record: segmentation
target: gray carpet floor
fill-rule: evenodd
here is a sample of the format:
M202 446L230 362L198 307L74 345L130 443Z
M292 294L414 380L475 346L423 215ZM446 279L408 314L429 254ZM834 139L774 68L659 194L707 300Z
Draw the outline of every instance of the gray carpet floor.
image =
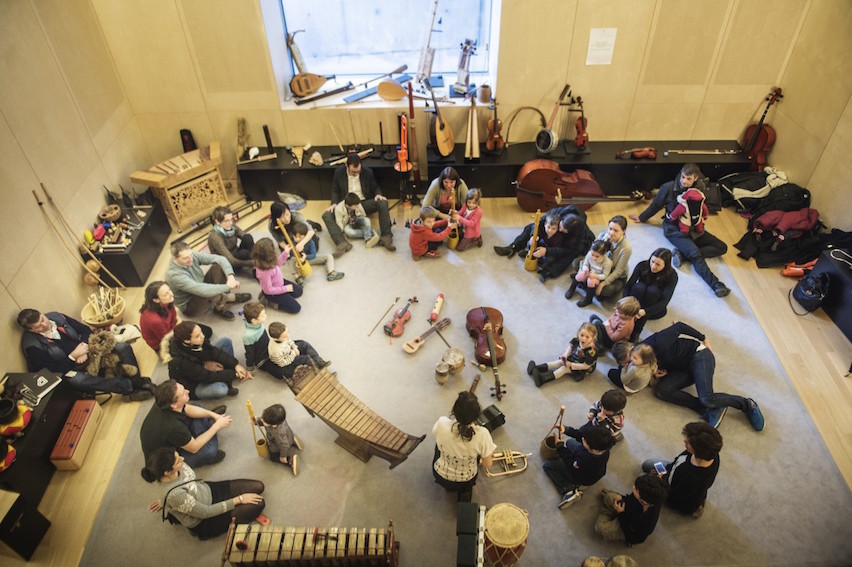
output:
M518 229L483 229L484 247L457 254L444 249L444 257L413 263L407 250L407 229L395 227L396 254L380 248L365 250L360 242L337 263L346 278L328 283L320 267L309 280L297 316L269 311L269 320L285 321L294 337L310 341L332 365L342 383L372 409L405 432L428 438L394 471L377 456L365 464L333 442L337 435L318 418L311 418L285 385L258 371L255 380L241 385L239 397L226 400L235 422L218 436L228 455L223 463L198 469L203 479L256 478L266 483L267 514L275 524L301 526L384 527L392 518L401 547L402 567L456 565L456 498L433 482L430 468L434 443L430 430L439 416L448 414L459 390L468 389L477 370L471 364L442 387L434 379L434 368L447 347L435 336L413 355L402 352L401 344L424 331L437 293L446 294L441 316L453 319L443 335L472 361L473 343L465 330L466 313L482 304L502 311L508 356L498 371L508 393L497 403L507 420L493 435L498 447L531 453L528 470L516 476L488 478L481 474L472 499L489 507L507 501L529 512L528 545L519 564L536 566L579 565L586 556L629 553L644 566L683 565L852 565L852 496L749 308L720 259L709 264L732 289L730 297L718 300L688 266L679 269L680 281L666 319L648 322L645 335L682 319L708 334L717 357L715 389L755 397L768 421L764 432L754 432L743 414L731 410L719 428L725 440L720 470L703 517L695 521L664 508L656 530L645 543L631 548L602 541L593 530L602 487L628 493L644 458L674 458L682 449L681 426L699 417L684 408L661 403L649 389L628 398L624 440L613 449L607 476L565 512L557 509L560 496L542 471L538 448L564 403L566 425L581 425L589 405L611 386L604 375L614 364L609 354L600 357L597 372L580 384L563 379L537 389L524 371L529 360L551 359L561 353L582 322L595 312L605 318L612 305L580 308L563 298L568 276L542 284L515 259L495 256L490 246L509 242ZM144 483L139 474L143 458L136 432L152 402L145 402L127 440L89 540L81 565L218 565L225 538L201 543L180 526L172 526L148 512L148 502L166 493L160 486ZM259 458L254 449L244 400L250 399L258 412L271 403L284 403L292 429L305 441L300 477L294 478L288 468ZM397 309L412 295L418 298L403 337L391 340L378 329L368 338L368 332L398 296ZM630 268L666 242L659 227L631 224L627 234L635 249ZM200 320L233 339L241 357L242 317L227 324L209 314ZM495 401L488 396L493 379L487 371L477 391L484 406ZM257 293L258 282L243 278L243 289ZM154 375L155 382L167 378L161 364ZM321 251L330 250L331 242L323 233Z

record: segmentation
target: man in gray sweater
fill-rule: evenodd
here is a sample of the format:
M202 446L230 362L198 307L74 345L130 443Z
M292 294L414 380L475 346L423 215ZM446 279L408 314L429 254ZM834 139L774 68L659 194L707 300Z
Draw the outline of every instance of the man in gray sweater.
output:
M214 313L227 320L234 320L234 314L226 308L227 303L245 302L251 299L251 293L234 293L240 284L234 276L234 269L223 256L194 252L186 243L179 241L172 244L170 250L172 257L165 278L175 297L174 303L184 316L195 317L205 312L212 304ZM201 268L206 265L211 266L205 274Z

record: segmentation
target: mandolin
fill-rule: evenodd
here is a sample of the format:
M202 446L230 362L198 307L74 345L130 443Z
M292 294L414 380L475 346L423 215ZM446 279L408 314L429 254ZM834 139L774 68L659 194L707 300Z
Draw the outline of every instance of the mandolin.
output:
M487 122L488 134L486 141L486 149L490 152L501 152L505 146L505 142L500 132L503 126L502 121L497 118L497 104L496 99L491 98L491 107L489 108L493 110L493 117Z
M415 353L425 342L432 334L445 328L449 325L451 321L450 318L443 318L432 326L425 332L418 336L403 344L402 348L406 353L411 354Z
M310 95L316 92L326 83L329 78L334 78L334 76L328 77L318 75L307 72L305 64L299 49L295 41L295 35L305 30L297 30L291 34L287 33L287 45L290 50L292 58L298 72L291 80L289 84L291 90L295 96L302 97Z
M435 151L441 156L446 157L451 155L455 147L455 142L452 130L449 123L445 122L441 114L435 98L435 94L427 77L423 79L424 86L429 90L434 106L434 113L431 119L430 128L430 141Z
M774 87L770 92L766 99L767 103L766 107L758 123L750 125L746 130L744 137L747 141L744 147L744 151L748 156L751 161L751 169L754 171L763 171L767 164L767 155L773 146L776 138L775 130L769 125L763 123L770 108L776 101L780 100L783 96L779 87Z
M564 98L570 94L570 85L566 84L561 93L558 100L555 105L550 118L545 128L539 131L535 139L535 145L538 152L543 154L547 154L553 151L558 144L558 137L552 129L554 123L560 106Z

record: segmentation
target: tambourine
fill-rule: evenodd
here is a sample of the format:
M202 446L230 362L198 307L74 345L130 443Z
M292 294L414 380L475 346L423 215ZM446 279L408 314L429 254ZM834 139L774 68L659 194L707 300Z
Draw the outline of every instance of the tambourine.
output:
M98 215L99 219L103 222L114 222L118 220L121 216L121 208L116 204L111 204L101 209Z

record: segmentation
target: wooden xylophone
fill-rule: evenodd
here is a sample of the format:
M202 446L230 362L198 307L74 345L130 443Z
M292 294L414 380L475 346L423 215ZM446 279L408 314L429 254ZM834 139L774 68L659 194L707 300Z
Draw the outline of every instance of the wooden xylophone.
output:
M224 552L222 556L222 566L227 562L234 566L256 565L279 566L365 566L398 567L400 543L395 539L392 521L384 528L285 527L279 525L239 524L232 520L228 533Z
M407 457L424 439L425 435L418 437L404 433L377 414L339 383L335 374L329 373L327 369L320 370L304 365L296 369L291 387L296 395L296 400L303 404L310 414L318 416L339 434L335 441L363 461L368 461L372 455L377 455L391 463L390 469L405 461Z

